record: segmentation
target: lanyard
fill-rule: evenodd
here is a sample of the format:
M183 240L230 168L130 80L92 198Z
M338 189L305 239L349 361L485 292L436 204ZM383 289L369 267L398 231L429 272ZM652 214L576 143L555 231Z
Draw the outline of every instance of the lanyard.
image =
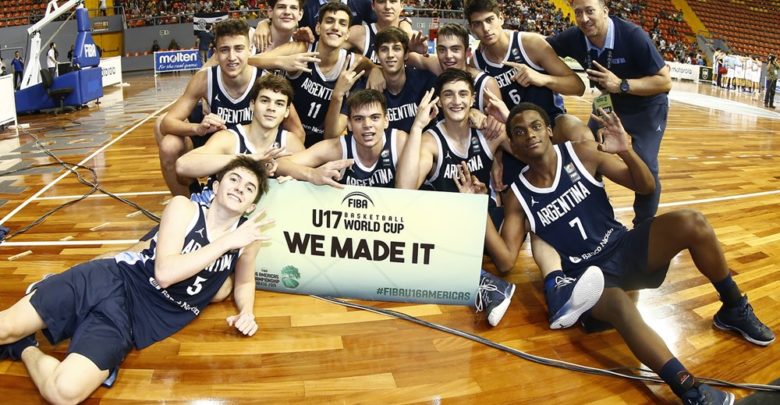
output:
M586 61L587 69L592 69L593 66L592 63L594 59L591 58L591 51L595 51L597 54L598 50L592 49L587 52ZM607 49L607 57L606 68L608 71L611 67L612 57L612 49Z

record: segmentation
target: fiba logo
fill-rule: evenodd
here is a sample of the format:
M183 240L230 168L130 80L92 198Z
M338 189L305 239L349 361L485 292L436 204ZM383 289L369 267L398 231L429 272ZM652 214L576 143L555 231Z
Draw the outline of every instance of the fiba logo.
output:
M362 192L351 192L345 196L342 200L342 206L346 201L347 207L354 208L368 209L369 205L374 206L372 199L366 194Z
M88 57L97 57L98 55L96 47L94 44L85 44L84 47L85 55Z

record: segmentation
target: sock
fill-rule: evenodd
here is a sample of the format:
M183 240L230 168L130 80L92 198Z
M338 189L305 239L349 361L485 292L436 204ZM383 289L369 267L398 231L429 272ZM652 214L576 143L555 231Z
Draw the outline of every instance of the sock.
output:
M554 288L556 284L555 279L559 276L563 277L565 275L564 274L562 270L554 270L545 277L544 282L544 289L545 293L550 290Z
M679 361L677 358L674 357L665 363L658 374L670 387L678 397L682 397L686 392L694 387L695 379Z
M738 288L731 275L730 274L722 280L717 282L712 282L719 295L721 300L726 306L731 307L737 306L742 297L740 292Z

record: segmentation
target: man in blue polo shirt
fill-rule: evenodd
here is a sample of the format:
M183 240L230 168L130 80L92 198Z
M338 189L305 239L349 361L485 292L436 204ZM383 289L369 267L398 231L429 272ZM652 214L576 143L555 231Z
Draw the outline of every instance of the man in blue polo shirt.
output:
M19 51L14 51L14 59L12 60L12 64L14 71L14 87L17 91L19 89L22 82L23 73L24 69L24 62L21 57Z
M658 176L658 155L668 116L668 103L667 94L671 87L670 71L648 35L639 26L616 17L610 17L604 0L573 0L572 5L574 10L577 27L570 28L548 40L558 55L564 57L569 56L575 59L585 68L589 78L604 94L609 94L614 109L627 132L631 134L633 149L649 167L657 184L654 193L645 195L636 194L634 204L635 217L633 221L635 225L654 216L658 207L661 187ZM592 119L589 124L594 133L596 124Z

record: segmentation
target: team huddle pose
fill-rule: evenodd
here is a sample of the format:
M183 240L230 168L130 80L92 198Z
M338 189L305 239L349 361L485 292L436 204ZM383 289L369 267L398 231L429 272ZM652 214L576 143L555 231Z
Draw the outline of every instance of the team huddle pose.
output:
M22 360L44 399L55 403L84 401L100 384L111 386L126 354L168 337L196 318L209 303L232 295L237 311L226 323L248 337L259 329L254 317L254 262L274 212L255 212L255 206L267 189L267 178L286 176L320 185L400 188L441 192L490 193L486 217L485 253L491 258L499 274L482 270L475 308L486 313L489 325L497 326L509 307L516 287L503 279L516 265L521 246L529 233L534 259L543 275L550 327L557 330L580 322L588 330L615 328L638 359L658 374L685 403L733 403L734 395L699 383L644 321L627 292L663 284L671 259L682 250L689 251L698 270L712 283L723 305L714 318L715 327L736 332L755 345L769 345L775 334L759 320L731 276L716 234L702 214L689 209L656 216L660 191L657 157L668 114L669 71L646 33L632 23L610 16L604 0L573 0L577 25L551 38L503 29L504 20L496 0L470 0L464 5L465 24L443 24L438 33L435 55L427 55L426 39L401 15L403 0L359 0L323 3L310 0L270 0L269 19L260 22L253 38L245 21L232 19L215 24L215 56L213 62L193 76L182 95L154 127L164 179L174 197L164 211L159 225L136 247L111 258L89 261L30 285L24 297L0 314L0 359ZM611 104L611 111L596 107L586 123L566 112L561 95L582 95L586 85L558 56L575 57ZM634 225L630 230L616 220L604 187L604 177L636 193ZM38 350L35 335L40 330L53 343L72 339L63 362ZM469 49L469 31L481 41L478 49Z

